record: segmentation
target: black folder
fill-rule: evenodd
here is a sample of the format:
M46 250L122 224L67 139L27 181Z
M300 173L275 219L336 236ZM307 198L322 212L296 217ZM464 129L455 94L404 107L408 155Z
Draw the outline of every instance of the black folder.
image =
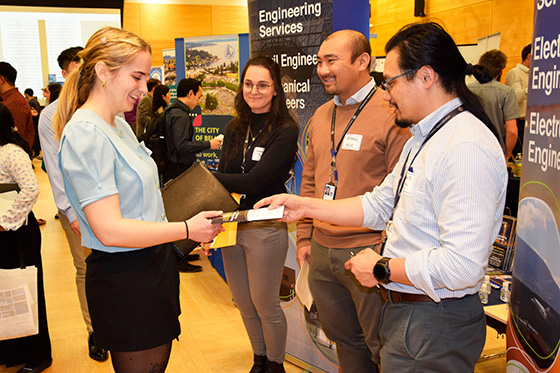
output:
M231 211L238 209L239 205L227 190L212 174L207 168L200 163L196 163L176 178L166 183L162 190L163 201L168 221L173 222L187 220L202 211L214 210ZM181 240L173 242L173 246L180 257L185 256L198 246L199 243L191 240Z

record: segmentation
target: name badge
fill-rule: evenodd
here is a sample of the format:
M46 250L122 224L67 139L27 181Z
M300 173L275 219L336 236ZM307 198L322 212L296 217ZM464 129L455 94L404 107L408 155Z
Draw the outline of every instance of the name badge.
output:
M341 148L347 150L359 151L361 147L361 143L363 138L363 135L355 134L346 134L342 143Z
M260 161L260 159L261 159L265 149L264 147L255 147L252 154L252 160L255 161Z
M403 193L410 195L412 194L414 188L414 184L416 175L413 172L410 168L406 175L403 187Z
M329 182L329 183L326 184L324 190L323 199L328 200L334 200L336 192L336 188L337 188L334 184Z

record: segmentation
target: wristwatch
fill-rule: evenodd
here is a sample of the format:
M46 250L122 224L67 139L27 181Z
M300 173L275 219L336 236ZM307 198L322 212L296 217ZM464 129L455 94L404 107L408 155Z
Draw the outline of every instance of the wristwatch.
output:
M383 257L376 263L373 270L373 274L376 279L379 283L386 284L390 283L391 282L390 277L391 273L390 272L389 264L390 258L384 257Z

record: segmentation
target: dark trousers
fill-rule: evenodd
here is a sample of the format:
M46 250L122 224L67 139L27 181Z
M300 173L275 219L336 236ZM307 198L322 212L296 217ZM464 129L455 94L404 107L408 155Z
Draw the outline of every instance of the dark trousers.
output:
M344 268L345 262L351 258L351 252L356 254L366 247L347 249L330 248L320 245L312 239L310 263L309 286L317 307L320 323L322 328L329 339L336 343L338 357L342 372L377 372L380 344L378 330L382 308L384 303L378 288L370 288L362 286L356 279L352 273Z
M469 373L473 372L484 346L486 335L486 321L483 309L477 294L461 298L444 300L438 303L428 302L386 303L383 310L380 331L382 347L380 352L382 372L389 372L410 373L414 372Z

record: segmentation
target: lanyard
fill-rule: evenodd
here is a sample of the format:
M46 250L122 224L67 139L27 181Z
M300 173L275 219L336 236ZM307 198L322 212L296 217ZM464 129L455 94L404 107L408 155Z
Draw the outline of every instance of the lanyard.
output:
M243 157L241 166L242 172L243 173L245 173L246 161L246 155L248 150L250 150L255 143L255 141L259 136L262 132L265 127L266 127L266 122L261 128L255 137L251 137L251 144L249 144L250 135L251 131L251 124L249 124L246 134L246 136L243 147Z
M331 184L334 176L334 182L337 183L338 181L338 174L336 166L336 155L337 155L345 136L352 125L365 106L377 90L377 86L374 86L365 98L361 103L347 125L335 149L335 128L336 114L337 104L334 105L333 110L331 125L331 152L332 158L331 162L330 179Z
M408 168L408 172L412 172L412 165L418 155L426 143L448 122L457 115L466 110L461 106L450 112L434 125L434 126L428 134L420 146L418 150L412 159ZM397 191L394 198L394 204L390 219L388 224L392 224L391 223L393 219L395 210L400 199L401 193L404 186L405 180L405 170L407 170L407 165L410 154L413 149L410 149L404 162L401 170L399 182L397 187ZM386 240L381 247L381 251L380 254L382 255Z

